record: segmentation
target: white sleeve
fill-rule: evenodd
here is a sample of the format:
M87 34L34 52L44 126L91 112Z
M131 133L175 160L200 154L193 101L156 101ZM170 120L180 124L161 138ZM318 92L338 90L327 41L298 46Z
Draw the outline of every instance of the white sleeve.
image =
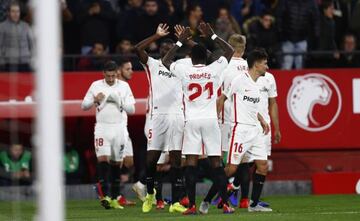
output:
M233 89L234 89L232 85L233 85L232 81L228 86L228 87L224 89L223 94L228 98L226 99L231 99L231 97L233 93Z
M277 95L277 88L275 78L271 75L270 87L268 93L269 98L272 98L277 97L278 93Z
M88 90L82 102L81 107L84 110L89 110L94 104L94 95L95 97L93 89L94 88L93 83Z
M215 74L220 76L220 78L223 74L224 69L225 70L228 65L228 63L227 59L223 56L220 57L220 58L209 65L209 68L214 71Z
M187 65L185 65L180 63L174 62L172 64L171 62L170 68L170 72L174 74L176 77L181 78L183 77L183 73L182 75L185 66Z
M129 114L131 114L135 113L135 100L132 92L129 85L126 82L126 92L124 97L123 98L123 104L122 106L125 111Z

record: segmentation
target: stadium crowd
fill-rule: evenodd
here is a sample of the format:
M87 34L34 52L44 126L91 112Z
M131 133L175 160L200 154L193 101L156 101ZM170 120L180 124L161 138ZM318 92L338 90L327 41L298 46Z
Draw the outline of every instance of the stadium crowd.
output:
M172 27L177 23L191 28L193 40L204 41L209 49L215 48L213 42L202 39L197 28L200 21L210 22L217 34L226 40L233 33L244 34L247 38L247 52L258 46L265 48L271 57L270 67L284 69L310 67L360 67L360 54L355 52L358 48L357 41L360 36L360 0L354 0L197 0L64 0L60 0L61 4L63 43L62 50L64 55L63 70L100 70L102 63L115 55L133 57L135 61L134 50L134 45L143 38L149 36L159 23L167 23ZM0 0L0 66L3 71L15 70L20 71L30 70L31 58L33 51L33 9L28 0ZM159 51L159 42L154 42L148 50L156 55ZM135 62L135 69L141 69L139 63ZM68 56L76 54L80 56Z

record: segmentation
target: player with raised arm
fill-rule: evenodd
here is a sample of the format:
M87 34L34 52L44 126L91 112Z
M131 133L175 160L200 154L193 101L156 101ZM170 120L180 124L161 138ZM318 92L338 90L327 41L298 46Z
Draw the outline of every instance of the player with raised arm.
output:
M235 51L227 67L224 71L223 75L222 92L224 92L225 88L228 88L233 79L238 76L242 74L248 70L248 66L246 60L242 58L244 53L246 44L246 40L245 36L238 34L234 34L229 37L228 43L233 47ZM223 154L225 157L229 150L229 140L231 136L231 110L232 104L230 100L226 100L223 106L218 105L218 112L220 121L221 129L221 143ZM207 213L210 203L212 199L218 191L213 185L200 206L199 210L203 213ZM232 202L234 205L238 202ZM239 165L239 170L241 167ZM235 176L238 174L236 172Z
M225 170L228 177L232 176L237 170L239 164L247 158L249 162L255 159L256 169L253 180L253 187L251 199L252 201L247 210L251 212L256 211L261 211L265 212L272 211L271 208L264 207L258 204L267 172L267 152L264 140L259 127L259 120L265 134L269 133L269 126L260 113L260 102L261 98L259 85L256 83L260 76L264 76L268 68L267 61L268 57L264 49L257 49L252 51L248 54L247 61L249 68L248 72L237 77L232 81L230 86L225 91L224 96L220 97L219 104L223 103L226 99L230 99L233 103L232 114L232 134L229 147L229 153L227 163Z
M160 53L161 59L155 59L149 56L145 50L150 44L168 35L168 26L165 24L160 24L157 28L156 33L142 41L135 46L135 50L147 74L149 85L149 95L150 99L149 103L150 109L149 111L150 117L148 136L148 145L146 165L146 176L147 194L142 207L142 212L148 212L152 209L152 205L155 197L154 184L154 176L156 172L156 165L162 151L169 150L170 164L171 166L170 173L172 188L172 202L168 212L183 212L187 209L179 203L180 193L182 183L181 152L184 122L182 99L182 92L179 79L174 76L163 64L162 59L165 54L173 45L172 39L164 39L160 45Z
M190 56L192 64L184 64L176 62L172 62L176 52L191 35L188 27L182 32L177 43L170 50L163 59L164 66L170 69L171 73L181 80L184 96L185 116L186 120L184 132L184 136L182 154L186 155L186 169L185 176L187 192L190 200L189 209L183 213L185 215L196 214L195 198L196 194L196 169L198 157L203 154L202 146L204 146L206 153L210 160L214 173L214 180L225 203L223 210L224 213L233 213L234 209L227 204L227 197L226 188L227 182L223 167L221 165L221 138L220 129L217 121L216 104L216 92L221 83L222 72L227 66L234 52L233 48L215 34L209 24L201 23L199 27L205 36L209 36L224 50L224 54L216 61L206 66L207 52L205 47L201 45L196 45L192 47Z
M128 84L127 83L116 79L118 68L117 64L113 61L109 61L104 66L103 72L104 74L104 79L93 82L87 92L80 107L84 110L88 110L96 106L96 122L94 134L94 139L95 151L97 158L97 188L99 195L101 205L107 209L114 208L124 208L119 205L116 199L111 199L109 196L108 184L109 180L109 175L112 165L119 167L123 156L123 151L126 140L124 131L126 122L123 116L123 110L130 114L135 113L135 100Z

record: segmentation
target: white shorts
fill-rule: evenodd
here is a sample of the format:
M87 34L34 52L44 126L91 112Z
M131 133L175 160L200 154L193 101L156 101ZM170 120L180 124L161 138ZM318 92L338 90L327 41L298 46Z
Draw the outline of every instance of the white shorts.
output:
M95 152L97 157L104 156L109 156L111 161L119 162L123 159L123 155L126 138L125 140L125 126L121 124L98 124L98 122L95 126L94 136L94 140Z
M183 146L182 153L184 155L202 155L206 154L208 156L221 156L221 134L219 125L217 119L196 119L194 120L190 120L185 123L184 136Z
M251 162L250 160L267 160L267 150L264 143L264 137L261 131L258 127L254 126L247 125L241 124L235 124L232 128L232 135L229 146L229 151L227 161L228 164L238 165L238 164L246 162ZM244 158L246 154L249 154L246 161Z
M228 152L229 150L229 141L231 137L231 123L222 123L221 126L221 147L223 152Z
M180 151L182 147L182 143L184 127L184 116L180 114L159 114L157 115L153 115L149 121L148 138L148 146L147 150L169 151L176 150Z
M169 153L167 151L163 151L160 156L159 160L158 160L157 164L164 164L168 163L169 159Z
M126 157L132 157L133 155L133 148L132 141L129 135L127 128L126 129L125 140L126 138L125 144L123 156Z

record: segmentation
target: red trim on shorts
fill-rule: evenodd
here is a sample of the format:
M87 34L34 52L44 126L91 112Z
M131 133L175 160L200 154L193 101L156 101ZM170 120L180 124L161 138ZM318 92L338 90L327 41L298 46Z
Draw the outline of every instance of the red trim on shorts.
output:
M235 93L233 94L234 98L234 103L233 101L234 105L234 122L237 123L237 115L236 100L236 94Z
M202 151L202 156L204 156L204 143L202 141L202 149L201 147Z
M152 115L153 109L152 111L153 107L153 93L152 86L151 73L148 65L146 63L145 66L145 71L148 77L149 83L149 92L151 103L151 110L149 107L150 111L149 109L150 112L150 115Z
M235 124L233 129L231 141L229 149L228 159L230 165L231 163L231 158L232 150L234 139L236 129L237 125L237 117L236 100L236 95L234 92L233 96L234 100L233 102L234 104L234 120Z
M232 134L232 136L229 150L228 159L228 163L231 164L231 161L232 149L234 141L235 133L237 125L237 123L235 123Z
M223 105L221 113L221 123L224 124L224 105ZM223 92L224 90L224 83L223 82L221 87ZM220 97L222 93L221 92L220 95L217 96Z

